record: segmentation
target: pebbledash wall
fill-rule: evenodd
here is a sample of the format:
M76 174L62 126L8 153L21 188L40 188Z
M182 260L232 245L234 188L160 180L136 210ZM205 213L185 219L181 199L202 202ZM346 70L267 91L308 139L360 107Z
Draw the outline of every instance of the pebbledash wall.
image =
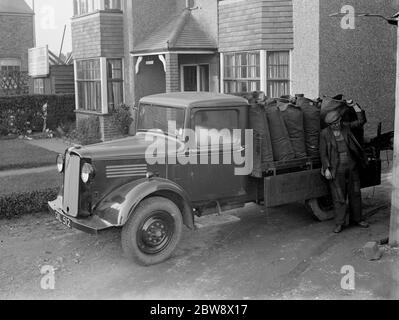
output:
M345 6L353 6L355 13L377 13L389 17L398 11L399 3L394 0L305 0L293 0L294 36L294 46L292 62L292 87L293 93L305 93L308 97L331 96L343 93L347 99L351 98L359 102L362 107L367 111L368 119L366 130L368 135L375 135L379 122L383 122L383 131L393 130L395 100L397 28L390 25L381 19L355 17L355 29L342 29L341 24L342 17L332 19L331 14L338 12Z
M94 12L75 16L72 20L73 48L75 59L75 76L78 61L96 59L100 60L96 82L100 84L100 98L91 111L81 109L79 105L79 77L76 77L78 120L90 116L99 116L104 140L115 137L115 130L109 122L108 59L118 59L122 60L123 101L133 107L142 96L156 93L180 91L184 89L182 67L192 65L209 65L209 91L229 93L240 91L263 90L270 96L302 93L311 98L342 94L359 102L367 110L369 121L367 133L373 135L379 122L383 121L385 131L393 128L396 70L396 29L378 19L356 18L355 30L345 30L341 28L341 19L329 17L331 13L340 12L343 6L352 5L357 13L366 12L380 13L389 16L398 11L397 0L190 0L132 0L123 2L120 9L110 10L103 6ZM206 36L209 43L215 43L215 52L192 52L185 54L174 48L159 53L153 39L166 40L161 28L170 28L171 33L181 32L183 40L190 28ZM190 9L190 20L181 19L188 4ZM191 21L187 28L181 25L173 25L173 21ZM99 0L103 5L107 0Z

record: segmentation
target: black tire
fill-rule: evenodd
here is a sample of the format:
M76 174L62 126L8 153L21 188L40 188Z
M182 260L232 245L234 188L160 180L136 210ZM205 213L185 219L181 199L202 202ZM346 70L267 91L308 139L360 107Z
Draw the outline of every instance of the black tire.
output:
M324 198L313 199L306 201L306 205L309 210L315 219L322 222L325 221L332 220L334 217L334 210L331 197L322 197Z
M143 201L132 214L125 226L123 227L121 238L123 250L126 256L141 265L148 266L158 264L168 259L173 253L181 238L183 227L183 221L181 212L177 206L171 201L165 198L159 197L152 197Z

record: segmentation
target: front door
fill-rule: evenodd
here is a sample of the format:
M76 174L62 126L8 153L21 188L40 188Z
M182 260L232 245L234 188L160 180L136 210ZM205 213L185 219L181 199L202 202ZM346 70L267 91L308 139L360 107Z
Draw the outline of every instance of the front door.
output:
M209 64L202 64L198 65L181 65L181 80L182 78L181 90L184 92L209 92Z

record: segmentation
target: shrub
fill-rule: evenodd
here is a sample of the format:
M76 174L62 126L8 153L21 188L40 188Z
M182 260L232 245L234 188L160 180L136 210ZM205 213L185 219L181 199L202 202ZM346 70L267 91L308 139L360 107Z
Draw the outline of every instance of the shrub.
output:
M76 129L71 132L68 136L71 139L78 142L83 145L88 145L98 143L102 142L101 141L100 121L98 117L95 116L79 120Z
M47 202L56 199L58 194L59 188L52 188L38 191L19 193L14 193L7 195L0 195L0 219L5 218L11 218L20 216L24 214L31 213L37 213L42 212L47 210Z
M113 123L118 129L120 133L124 135L128 135L129 133L130 125L132 124L133 120L131 115L130 108L128 105L122 104L118 106L117 106L111 114L111 118Z
M42 131L44 122L45 113L43 107L46 103L48 104L46 122L47 128L54 131L59 127L67 123L74 122L76 118L75 113L75 96L72 94L67 95L25 95L0 97L0 120L1 134L16 133L25 133L27 129L35 131Z

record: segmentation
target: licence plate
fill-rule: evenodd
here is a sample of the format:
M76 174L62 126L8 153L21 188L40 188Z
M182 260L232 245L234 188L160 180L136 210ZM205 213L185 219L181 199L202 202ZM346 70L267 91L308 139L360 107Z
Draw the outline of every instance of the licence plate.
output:
M55 213L55 217L57 221L58 221L69 228L73 229L72 228L72 221L68 218L58 213Z

